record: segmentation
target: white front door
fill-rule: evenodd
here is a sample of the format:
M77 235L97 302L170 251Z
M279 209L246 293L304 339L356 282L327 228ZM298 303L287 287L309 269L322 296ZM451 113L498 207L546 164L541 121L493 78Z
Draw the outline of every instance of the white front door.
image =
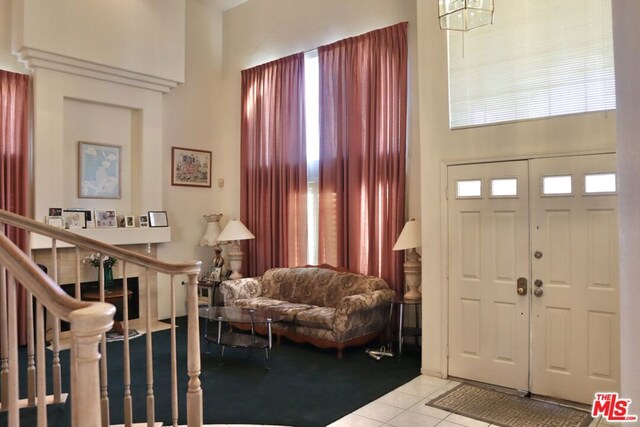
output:
M528 385L529 355L529 299L527 293L517 294L517 280L528 280L529 274L528 165L525 161L457 166L449 167L449 235L451 254L450 258L449 317L449 375L525 390Z
M534 160L530 162L530 193L533 200L531 226L532 250L532 278L536 292L532 297L532 343L531 392L538 394L591 404L595 392L619 390L619 360L618 221L614 155L598 155Z
M615 155L593 155L457 166L448 167L448 189L450 266L449 273L449 375L529 391L536 394L586 403L590 403L596 391L617 391L619 387L619 355L617 201L615 189ZM526 279L527 293L518 294L518 283L524 284Z

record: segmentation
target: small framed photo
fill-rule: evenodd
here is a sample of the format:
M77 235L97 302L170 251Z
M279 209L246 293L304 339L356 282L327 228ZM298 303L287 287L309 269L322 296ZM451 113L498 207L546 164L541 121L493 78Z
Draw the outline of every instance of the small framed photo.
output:
M128 215L124 217L124 227L127 228L131 228L135 227L135 220L134 216Z
M63 216L67 228L71 229L86 228L86 220L85 216L84 211L76 210L63 210Z
M171 184L175 186L211 187L211 174L212 152L203 150L192 149L177 147L172 147L172 161L171 165L172 169L172 179Z
M62 216L62 208L49 208L48 211L49 212L48 216Z
M116 228L118 224L117 221L116 210L95 210L95 218L96 228Z
M84 215L85 219L85 224L83 228L95 228L95 223L93 219L93 214L92 210L90 210L82 208L68 208L63 210L65 211L63 212L78 212Z
M147 215L140 215L139 218L139 226L142 227L147 227L149 226L148 219Z
M51 226L64 229L65 227L65 219L61 216L46 216L45 219L45 223Z
M148 213L149 227L168 227L168 217L166 211L149 211Z
M121 146L97 143L78 141L78 198L85 198L121 199Z
M220 267L211 267L209 271L209 280L212 281L216 282L220 281L222 273L222 268Z

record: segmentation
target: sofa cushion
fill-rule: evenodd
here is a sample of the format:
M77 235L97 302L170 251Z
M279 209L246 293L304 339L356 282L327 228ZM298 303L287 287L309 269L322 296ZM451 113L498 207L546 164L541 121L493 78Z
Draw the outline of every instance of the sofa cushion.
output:
M333 326L333 321L335 312L335 308L327 307L318 307L316 308L312 308L299 313L296 318L296 324L306 326L326 329L331 330Z
M291 301L315 305L320 307L325 306L325 294L329 283L334 280L335 276L341 274L335 271L321 268L295 268L291 273L291 278L285 279L295 282L295 286L293 290Z
M308 310L313 309L318 307L305 304L289 303L277 305L269 308L271 312L277 313L283 316L283 321L290 322L297 322L297 316L298 316Z
M322 306L324 302L325 287L332 281L337 272L332 270L314 267L306 267L302 268L275 268L267 270L262 277L262 295L271 298L298 303Z
M387 283L381 278L354 273L345 273L344 272L335 275L332 281L325 286L324 295L324 303L319 305L329 307L336 307L342 298L349 296L360 294L367 294L379 290L388 289Z
M262 297L254 297L252 298L246 298L238 299L233 302L233 305L237 307L257 309L270 309L275 306L288 303L287 302L270 298Z

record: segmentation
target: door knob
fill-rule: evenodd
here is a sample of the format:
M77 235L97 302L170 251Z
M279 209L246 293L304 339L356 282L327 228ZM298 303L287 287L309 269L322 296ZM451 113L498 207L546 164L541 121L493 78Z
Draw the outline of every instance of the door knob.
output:
M540 251L535 251L534 253L534 257L537 259L541 259L543 257L543 253Z
M542 287L543 285L543 281L539 279L537 279L534 281L534 285L537 287Z
M536 288L533 293L537 297L541 297L543 294L543 289L539 288Z

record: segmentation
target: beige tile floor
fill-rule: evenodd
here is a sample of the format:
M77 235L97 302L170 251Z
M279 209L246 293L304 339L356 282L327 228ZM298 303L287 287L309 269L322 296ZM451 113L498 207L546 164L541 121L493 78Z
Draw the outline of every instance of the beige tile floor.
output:
M422 375L403 385L395 390L364 406L331 424L330 427L377 427L381 426L388 427L430 427L434 426L443 427L489 427L488 423L455 414L424 405L429 401L459 384L459 382ZM595 418L589 427L604 426L611 425L601 420Z

